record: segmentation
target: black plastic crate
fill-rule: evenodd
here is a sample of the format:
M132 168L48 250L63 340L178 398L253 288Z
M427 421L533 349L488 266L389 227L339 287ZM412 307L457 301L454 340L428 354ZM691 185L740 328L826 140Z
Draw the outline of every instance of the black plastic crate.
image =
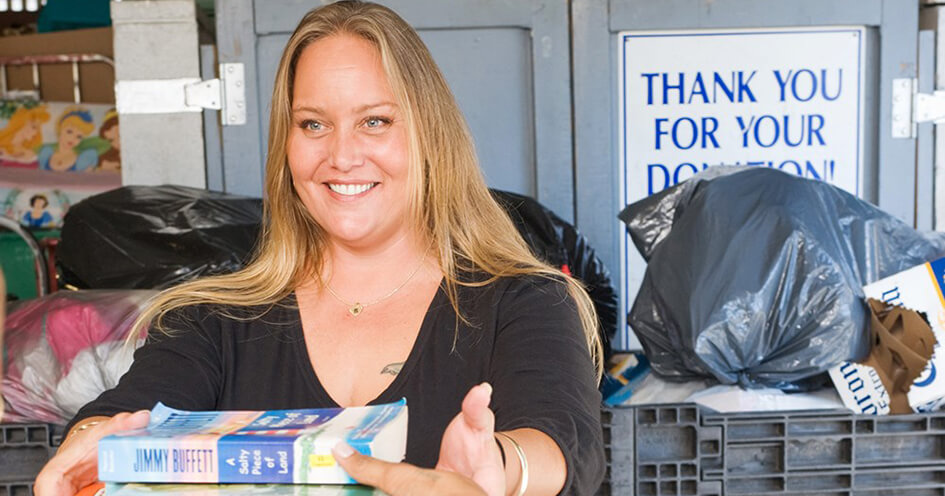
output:
M608 468L606 481L599 494L638 496L740 496L744 495L813 496L875 496L893 494L897 496L945 495L945 412L891 416L854 415L845 411L807 411L764 413L714 413L692 404L674 404L605 409L602 413Z
M32 487L34 479L48 459L55 453L56 447L60 444L62 435L62 427L48 424L0 424L0 496L25 496L32 495Z

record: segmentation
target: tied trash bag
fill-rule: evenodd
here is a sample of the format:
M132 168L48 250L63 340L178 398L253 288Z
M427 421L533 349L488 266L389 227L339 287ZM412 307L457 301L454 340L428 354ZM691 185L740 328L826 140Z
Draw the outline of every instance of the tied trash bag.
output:
M146 303L157 292L145 290L88 290L84 291L60 291L42 298L30 300L10 309L7 317L3 352L5 357L2 387L3 399L2 422L40 422L66 424L83 405L94 399L102 392L115 386L132 362L133 348L123 342L133 323Z
M628 318L657 374L675 381L709 376L724 384L738 384L745 387L772 387L788 391L808 389L827 384L824 372L846 360L865 358L870 348L868 328L870 318L861 286L945 254L945 237L918 233L901 221L835 187L764 168L726 170L711 169L675 187L631 205L620 214L638 250L648 262L642 285Z
M262 200L180 186L127 186L87 198L71 208L65 218L57 254L64 281L80 288L103 289L156 289L168 287L196 277L237 271L248 260L259 233L262 210Z

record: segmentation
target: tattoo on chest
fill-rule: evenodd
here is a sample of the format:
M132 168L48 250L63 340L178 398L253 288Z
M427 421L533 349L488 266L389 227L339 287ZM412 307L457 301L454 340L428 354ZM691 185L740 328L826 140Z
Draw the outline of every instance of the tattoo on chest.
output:
M381 374L387 374L395 376L399 374L405 362L397 362L395 363L391 363L383 367Z

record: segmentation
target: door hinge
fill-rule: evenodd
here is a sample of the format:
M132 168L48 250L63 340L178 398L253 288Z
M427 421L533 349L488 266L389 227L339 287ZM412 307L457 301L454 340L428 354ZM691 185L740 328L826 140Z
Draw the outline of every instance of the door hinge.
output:
M224 63L219 66L219 78L204 80L197 78L186 78L155 80L120 80L116 82L116 106L119 114L157 114L191 112L199 112L205 109L221 110L220 114L221 124L225 126L245 124L247 119L245 95L244 68L242 63Z
M916 137L916 124L913 110L917 80L914 78L899 78L893 80L892 89L892 108L891 115L892 137L895 138L907 139Z
M892 129L892 137L908 139L916 137L916 128L918 124L928 122L939 124L945 123L945 90L937 90L931 93L918 93L917 88L917 80L913 78L893 79L892 111L891 115Z

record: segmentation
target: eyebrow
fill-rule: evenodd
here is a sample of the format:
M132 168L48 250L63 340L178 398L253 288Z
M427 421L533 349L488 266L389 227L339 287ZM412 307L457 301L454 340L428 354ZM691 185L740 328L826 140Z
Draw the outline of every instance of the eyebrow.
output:
M355 113L360 113L377 108L384 107L392 107L396 109L397 105L392 102L385 101L383 102L373 103L360 106L354 109ZM309 112L319 114L324 113L324 109L320 107L298 106L292 109L292 113L301 112Z

